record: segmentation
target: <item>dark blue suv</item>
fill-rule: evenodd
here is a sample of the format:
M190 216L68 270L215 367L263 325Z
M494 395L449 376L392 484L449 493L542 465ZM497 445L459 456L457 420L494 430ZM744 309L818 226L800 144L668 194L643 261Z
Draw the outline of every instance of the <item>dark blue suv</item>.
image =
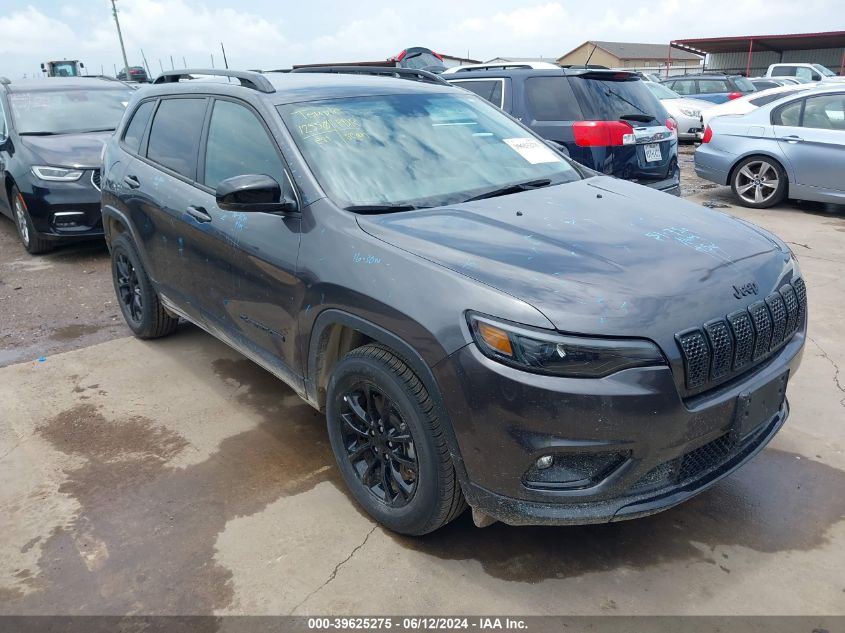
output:
M598 172L636 182L676 195L680 193L680 174L677 157L677 133L675 123L660 103L643 84L639 76L633 73L587 68L529 68L501 66L456 69L441 75L450 83L478 94L516 118L544 138L567 153L572 159Z

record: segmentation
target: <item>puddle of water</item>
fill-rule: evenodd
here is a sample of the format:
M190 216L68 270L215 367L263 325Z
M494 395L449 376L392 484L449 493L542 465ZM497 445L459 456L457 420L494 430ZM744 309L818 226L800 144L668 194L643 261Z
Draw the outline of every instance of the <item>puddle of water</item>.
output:
M54 329L50 335L50 339L57 341L71 341L89 335L93 334L101 330L104 326L89 324L73 324L66 326Z

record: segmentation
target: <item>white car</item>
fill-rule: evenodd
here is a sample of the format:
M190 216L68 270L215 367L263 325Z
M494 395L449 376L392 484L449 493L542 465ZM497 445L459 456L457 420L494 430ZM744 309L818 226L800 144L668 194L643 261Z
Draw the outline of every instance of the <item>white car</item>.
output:
M795 77L809 81L818 82L845 82L845 77L838 76L828 68L820 64L810 63L777 63L769 66L765 77Z
M644 84L661 102L664 107L677 124L679 140L695 140L703 130L701 126L701 110L712 107L712 102L682 96L660 83L646 82Z
M804 83L777 87L751 93L739 98L716 105L711 105L702 111L700 126L702 130L706 128L710 120L718 116L729 115L741 115L752 111L777 99L797 91L808 90L818 85L813 83Z

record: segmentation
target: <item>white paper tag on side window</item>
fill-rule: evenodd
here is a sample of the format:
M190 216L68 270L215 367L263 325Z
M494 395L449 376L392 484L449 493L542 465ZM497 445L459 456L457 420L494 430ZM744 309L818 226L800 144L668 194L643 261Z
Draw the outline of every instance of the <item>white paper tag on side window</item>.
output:
M524 138L515 138L503 139L504 144L505 143L524 158L528 162L532 164L559 162L563 160L551 149L541 142L533 138L527 137Z

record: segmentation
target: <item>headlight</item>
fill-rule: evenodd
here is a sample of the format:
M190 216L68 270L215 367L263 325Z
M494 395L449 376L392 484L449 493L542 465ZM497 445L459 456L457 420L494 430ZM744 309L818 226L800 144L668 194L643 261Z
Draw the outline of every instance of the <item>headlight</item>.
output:
M632 339L610 339L563 335L554 332L544 331L499 321L479 314L468 313L467 317L475 342L485 355L500 362L532 372L572 377L599 378L627 368L661 365L665 365L665 360L659 349L651 342Z
M39 179L47 181L58 181L69 182L79 180L83 174L83 170L44 166L33 166L31 169L33 174Z
M689 108L683 107L679 107L679 111L686 116L691 117L700 117L700 110Z

